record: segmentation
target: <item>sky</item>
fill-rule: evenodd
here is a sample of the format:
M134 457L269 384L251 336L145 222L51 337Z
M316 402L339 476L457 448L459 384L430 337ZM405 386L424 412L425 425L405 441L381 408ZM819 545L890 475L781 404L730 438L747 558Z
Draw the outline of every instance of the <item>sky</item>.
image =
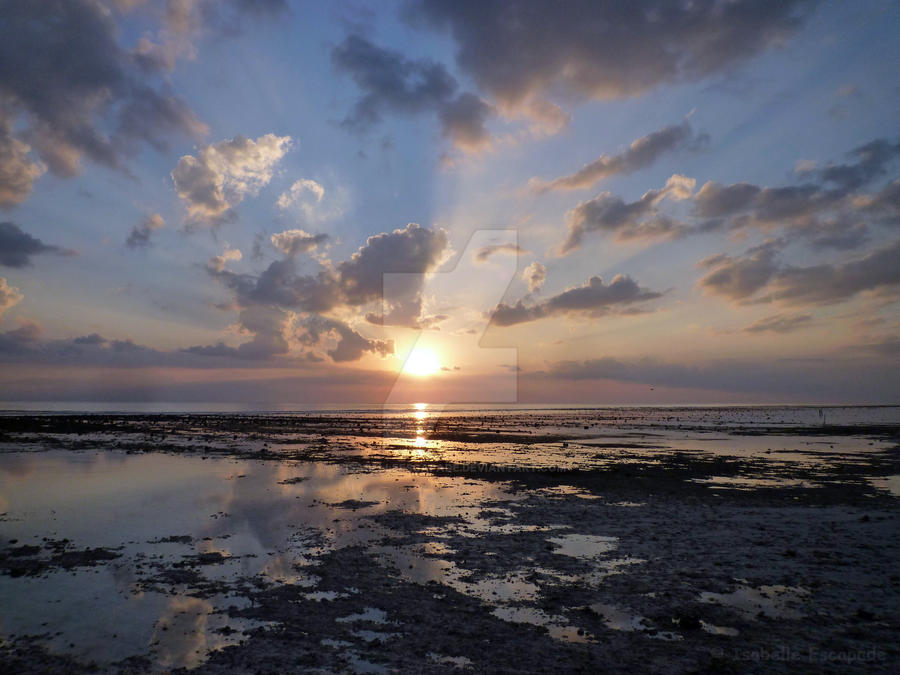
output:
M0 7L0 401L231 402L257 405L396 402L649 404L736 403L899 403L900 382L900 4L886 0L847 2L708 0L664 2L402 0L316 3L279 0L5 0Z

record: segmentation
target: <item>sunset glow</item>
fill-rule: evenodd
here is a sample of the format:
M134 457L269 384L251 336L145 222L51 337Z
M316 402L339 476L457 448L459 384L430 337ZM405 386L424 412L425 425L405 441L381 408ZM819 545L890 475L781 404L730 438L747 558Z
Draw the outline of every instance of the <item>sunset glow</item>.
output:
M441 368L441 364L437 355L430 349L422 347L415 347L408 357L404 365L404 372L413 375L421 377L429 376L438 372Z

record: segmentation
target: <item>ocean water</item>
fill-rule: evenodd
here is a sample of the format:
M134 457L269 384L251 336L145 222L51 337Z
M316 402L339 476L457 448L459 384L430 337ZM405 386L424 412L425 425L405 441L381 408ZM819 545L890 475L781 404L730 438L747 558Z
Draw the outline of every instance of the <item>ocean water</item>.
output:
M616 405L515 403L503 404L430 404L426 402L403 404L267 404L179 402L17 401L0 401L0 415L28 413L43 414L278 414L291 415L325 414L340 415L410 415L426 410L431 415L495 415L558 416L577 414L627 423L666 424L676 419L686 423L737 425L784 425L788 426L851 425L871 426L900 424L900 405L749 405Z

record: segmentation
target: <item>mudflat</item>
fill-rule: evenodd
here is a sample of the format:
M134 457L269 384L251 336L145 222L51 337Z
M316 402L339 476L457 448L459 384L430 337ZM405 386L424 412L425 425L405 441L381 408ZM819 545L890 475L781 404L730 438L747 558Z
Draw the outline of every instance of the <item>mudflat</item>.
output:
M0 417L0 662L8 671L147 672L193 669L202 672L337 671L697 672L896 671L900 662L900 542L900 408L587 408L492 411L418 408L409 410L282 414L11 414Z

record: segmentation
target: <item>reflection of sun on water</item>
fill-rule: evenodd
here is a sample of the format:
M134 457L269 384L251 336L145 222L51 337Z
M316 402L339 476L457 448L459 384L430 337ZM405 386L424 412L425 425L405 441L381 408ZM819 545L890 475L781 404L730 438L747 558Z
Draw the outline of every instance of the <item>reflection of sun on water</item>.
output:
M426 376L431 375L439 371L441 366L440 362L435 352L430 349L421 347L416 347L411 352L407 358L403 368L404 372L410 374L417 376Z
M424 455L423 449L427 447L427 441L425 437L425 431L421 423L428 417L427 408L427 403L415 403L414 406L415 409L414 416L417 422L416 437L414 443L414 447L417 448L417 455L421 456Z

